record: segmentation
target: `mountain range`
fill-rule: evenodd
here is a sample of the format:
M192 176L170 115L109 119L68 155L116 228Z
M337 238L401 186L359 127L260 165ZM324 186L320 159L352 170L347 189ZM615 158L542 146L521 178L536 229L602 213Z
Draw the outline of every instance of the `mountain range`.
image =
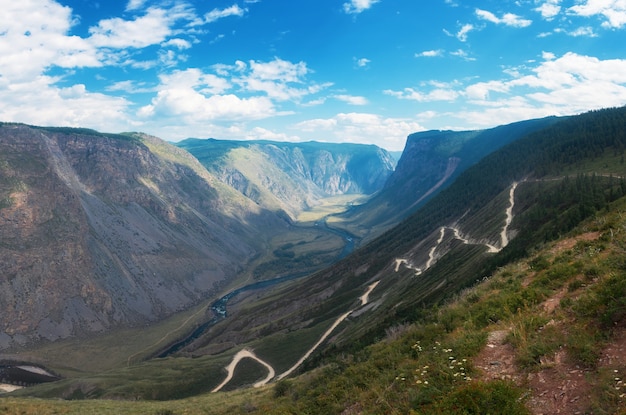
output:
M626 142L626 108L613 108L565 118L546 118L475 132L433 131L411 135L394 171L388 152L371 146L340 148L319 143L228 142L192 139L174 146L143 134L108 135L91 131L3 125L1 138L2 263L10 264L4 275L2 302L12 317L3 319L4 358L24 357L53 369L65 380L25 389L16 394L48 397L170 400L200 395L210 413L375 413L389 410L401 413L485 413L542 413L541 390L532 389L535 376L548 377L549 361L562 350L581 359L587 377L602 385L603 369L620 371L626 360L608 366L587 349L621 338L624 279L615 277L620 261L586 263L593 255L620 249L619 210L626 192L624 149ZM514 377L492 380L478 374L482 348L510 344ZM229 395L239 406L219 405L213 393L268 382L273 386ZM338 194L350 201L347 207L303 221L303 213L318 210ZM448 364L468 361L457 374L467 382L455 383L435 354L445 341ZM585 345L543 315L566 319L590 337ZM546 314L544 301L560 294L562 314ZM568 237L579 251L562 254L551 242ZM46 314L56 303L35 302L51 289L63 311ZM108 350L113 343L116 351L106 362L93 362L96 350ZM596 392L590 390L576 410L592 411ZM183 337L190 339L163 358L154 358ZM223 369L245 350L247 358L233 365L230 379ZM130 330L125 346L113 342L120 329ZM228 306L212 321L220 296ZM609 300L601 296L605 281L615 295ZM525 403L519 388L527 388L534 401ZM102 334L89 340L79 334L97 331ZM506 337L497 342L489 336L499 331ZM68 279L62 269L75 270ZM80 343L92 351L77 351ZM437 388L417 386L433 382Z

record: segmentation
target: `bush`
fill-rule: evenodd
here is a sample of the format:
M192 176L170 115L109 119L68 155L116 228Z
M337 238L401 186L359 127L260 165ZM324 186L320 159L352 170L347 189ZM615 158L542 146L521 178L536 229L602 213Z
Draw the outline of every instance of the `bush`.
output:
M484 414L496 415L500 414L505 415L527 415L531 412L522 404L520 390L510 383L502 381L494 381L492 382L473 382L450 393L435 406L433 413L442 414L485 415Z

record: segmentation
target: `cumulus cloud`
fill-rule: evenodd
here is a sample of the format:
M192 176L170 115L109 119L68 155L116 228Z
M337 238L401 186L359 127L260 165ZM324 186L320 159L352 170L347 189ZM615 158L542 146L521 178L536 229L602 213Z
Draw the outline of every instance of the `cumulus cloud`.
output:
M343 9L345 13L352 14L357 14L362 12L372 7L374 4L379 2L379 0L351 0L351 1L343 4Z
M566 115L578 113L592 109L624 105L626 101L626 59L610 59L604 60L571 52L558 57L553 53L544 51L540 62L528 62L520 68L507 68L503 72L510 77L506 79L495 79L469 83L458 81L450 83L426 82L419 88L405 88L399 91L391 90L383 91L386 95L422 103L453 101L463 104L463 110L445 115L445 117L461 119L467 127L480 128L531 118L552 115ZM437 118L432 112L430 118Z
M9 2L3 5L3 9L0 15L0 28L2 28L2 42L0 42L0 73L5 80L15 82L31 80L43 73L49 67L55 65L66 68L87 67L94 67L101 66L96 48L85 40L75 36L67 36L72 24L71 9L60 5L53 1L46 0L38 2L25 0L17 2Z
M509 80L498 80L476 83L465 88L465 95L471 102L485 108L471 112L460 113L460 117L477 117L474 122L482 121L487 125L495 125L493 116L497 115L498 123L511 120L518 120L536 116L573 114L592 109L623 105L626 100L626 60L622 59L603 60L570 52L558 58L552 54L544 52L545 61L542 62L528 74Z
M626 2L623 0L586 0L578 4L567 9L572 14L585 17L600 16L604 17L606 19L602 24L603 27L610 28L622 28L626 23Z
M531 20L521 18L521 17L511 13L506 13L500 18L494 14L488 11L480 9L476 9L475 12L478 17L484 20L497 24L503 24L507 26L513 27L520 28L526 27L532 24Z
M304 97L317 93L328 86L307 82L306 76L310 71L304 62L295 63L277 58L267 63L253 60L247 62L237 61L232 65L219 64L213 67L215 74L202 72L197 67L160 76L160 84L155 95L150 104L141 108L138 114L144 119L152 119L182 117L186 122L197 123L203 120L222 122L258 120L288 113L279 109L278 105L285 101L298 102ZM360 104L359 97L350 97L346 95L343 99L350 100L355 104Z
M547 20L551 20L559 14L561 10L561 5L560 7L561 0L547 0L534 10L540 12L543 18Z
M129 0L128 4L127 5L126 10L129 11L140 9L143 6L146 1L147 0Z
M269 97L279 101L298 100L305 96L318 92L323 86L312 84L306 86L305 77L310 71L304 62L293 63L276 57L273 61L263 62L252 60L247 64L243 62L239 61L234 69L235 74L241 74L235 78L234 81L250 92L263 92Z
M84 84L77 84L63 88L55 86L56 79L45 76L39 76L27 82L12 83L10 90L0 86L0 112L2 119L40 125L59 125L81 127L88 125L93 128L110 131L111 126L118 127L120 131L130 129L135 123L126 115L131 103L124 99L87 91Z
M426 130L425 128L415 121L401 118L386 118L376 114L366 113L339 113L333 117L308 120L294 125L293 128L303 134L312 133L319 137L322 133L330 141L349 142L381 145L392 150L402 150L407 136L413 132Z

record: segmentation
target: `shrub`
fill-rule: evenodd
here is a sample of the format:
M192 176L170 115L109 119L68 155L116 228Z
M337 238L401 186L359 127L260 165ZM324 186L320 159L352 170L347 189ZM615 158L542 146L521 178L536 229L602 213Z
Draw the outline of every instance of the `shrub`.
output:
M435 405L433 413L444 414L482 415L485 414L496 415L500 414L505 415L526 415L530 414L529 410L525 407L521 401L521 394L520 390L510 383L502 381L494 381L492 382L473 382L462 387L449 394Z

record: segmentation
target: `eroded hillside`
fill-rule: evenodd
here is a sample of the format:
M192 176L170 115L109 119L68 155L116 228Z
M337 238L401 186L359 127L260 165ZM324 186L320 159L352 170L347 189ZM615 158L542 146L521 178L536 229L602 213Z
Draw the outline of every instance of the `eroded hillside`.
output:
M286 226L281 219L260 209L208 175L192 157L179 154L178 159L162 157L150 149L166 145L158 139L138 136L113 136L82 130L43 129L7 124L0 127L0 287L0 305L2 309L0 348L22 345L39 339L54 340L89 332L99 332L120 325L135 325L155 321L191 305L215 291L219 284L237 274L259 247L259 234ZM260 223L257 230L245 223Z

